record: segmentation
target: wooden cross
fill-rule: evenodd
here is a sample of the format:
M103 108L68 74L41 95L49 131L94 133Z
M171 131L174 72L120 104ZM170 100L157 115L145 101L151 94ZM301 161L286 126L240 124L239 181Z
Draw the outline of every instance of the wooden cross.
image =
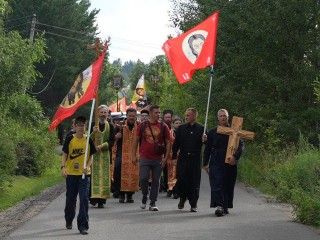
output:
M254 138L254 132L253 132L242 130L243 118L241 117L234 116L232 119L232 123L231 127L228 127L218 126L217 131L217 133L228 135L229 135L229 138L225 162L226 163L230 164L230 160L231 156L235 153L239 145L240 138L244 138L246 139L253 140Z

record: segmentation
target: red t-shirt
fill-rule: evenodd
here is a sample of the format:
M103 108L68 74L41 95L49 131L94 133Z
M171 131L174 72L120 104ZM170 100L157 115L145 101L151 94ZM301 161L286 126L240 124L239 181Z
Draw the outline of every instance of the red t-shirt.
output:
M155 150L154 140L150 131L149 125L147 121L146 120L144 132L143 131L142 136L140 148L140 157L149 160L161 159L162 155L157 154ZM170 132L168 127L166 124L159 122L155 123L150 123L150 127L152 128L152 131L156 141L160 144L164 144L165 145L162 131L162 126L164 126L165 136L166 139L170 140ZM136 136L140 136L140 132L143 124L145 123L143 122L139 124L139 125L136 132Z

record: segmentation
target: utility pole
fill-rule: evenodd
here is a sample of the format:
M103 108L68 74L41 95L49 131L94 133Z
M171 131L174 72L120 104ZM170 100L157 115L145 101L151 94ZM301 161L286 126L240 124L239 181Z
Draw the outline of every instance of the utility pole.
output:
M31 45L33 42L35 29L36 19L36 14L33 14L31 24L30 35L30 39L29 44ZM25 81L23 93L26 94L27 87L27 83Z
M87 45L87 49L90 50L95 50L96 56L96 61L99 58L100 54L101 45L100 40L99 38L95 38L95 44L93 45ZM99 122L98 107L99 106L98 99L98 88L97 90L95 100L95 125L98 126L99 126ZM94 142L96 147L98 144L98 132L95 132L95 138L94 136L95 141ZM91 127L90 125L89 127Z
M35 29L36 19L36 14L33 14L31 23L30 38L30 44L33 43Z

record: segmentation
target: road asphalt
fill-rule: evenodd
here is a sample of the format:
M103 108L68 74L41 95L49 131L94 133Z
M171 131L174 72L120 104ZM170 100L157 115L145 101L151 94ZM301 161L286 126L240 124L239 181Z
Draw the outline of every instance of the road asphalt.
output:
M90 227L88 235L81 235L77 229L75 220L73 229L69 230L65 228L64 214L65 192L48 205L41 213L30 220L8 236L5 240L12 240L43 239L47 240L54 239L64 240L83 239L138 240L187 240L191 239L232 240L283 240L287 239L294 240L320 240L320 234L313 228L294 222L289 206L269 202L261 195L240 183L237 183L235 191L234 208L230 210L230 214L223 217L214 217L214 209L209 208L210 198L210 188L207 174L202 171L202 178L198 212L190 212L190 207L187 203L182 211L177 208L178 200L166 197L166 193L159 193L157 204L159 211L155 212L140 209L141 191L134 194L135 203L120 203L114 198L108 199L105 208L101 209L91 206L89 207Z

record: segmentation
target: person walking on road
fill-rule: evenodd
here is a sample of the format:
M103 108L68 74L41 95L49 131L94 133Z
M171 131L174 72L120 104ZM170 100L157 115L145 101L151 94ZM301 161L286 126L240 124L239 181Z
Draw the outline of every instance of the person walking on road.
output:
M61 175L66 178L66 196L65 213L66 229L72 229L72 223L75 216L77 197L79 195L80 204L77 222L78 229L82 235L88 234L89 224L89 217L88 212L89 200L90 170L93 160L93 156L96 152L96 149L92 140L93 139L89 139L89 152L88 154L89 158L85 165L84 165L87 137L89 137L84 134L85 130L86 117L80 116L75 119L75 126L76 130L75 134L69 136L66 140L62 149L63 153L61 161ZM84 178L81 177L85 174Z
M203 163L204 169L209 175L210 184L211 190L211 199L210 208L216 208L215 213L216 216L223 216L229 213L229 208L233 208L234 189L236 181L237 175L237 163L244 149L243 145L243 141L241 138L240 140L238 148L235 153L231 158L231 164L225 163L225 159L228 145L229 136L227 135L217 133L217 126L209 131L207 138L206 146L204 152L204 156ZM218 112L218 120L220 126L229 127L228 121L229 115L227 109L220 109Z
M149 195L150 202L149 211L158 211L156 204L159 189L160 179L162 169L166 164L166 162L169 156L171 144L170 143L170 133L169 129L167 125L159 121L160 111L160 107L155 105L149 109L150 120L140 123L137 129L136 136L133 142L132 155L132 160L133 164L137 164L136 152L138 144L140 143L140 157L139 161L140 165L140 185L142 192L143 197L142 198L141 208L145 210L149 193L149 182L150 170L151 172L152 180L151 184L150 197Z

